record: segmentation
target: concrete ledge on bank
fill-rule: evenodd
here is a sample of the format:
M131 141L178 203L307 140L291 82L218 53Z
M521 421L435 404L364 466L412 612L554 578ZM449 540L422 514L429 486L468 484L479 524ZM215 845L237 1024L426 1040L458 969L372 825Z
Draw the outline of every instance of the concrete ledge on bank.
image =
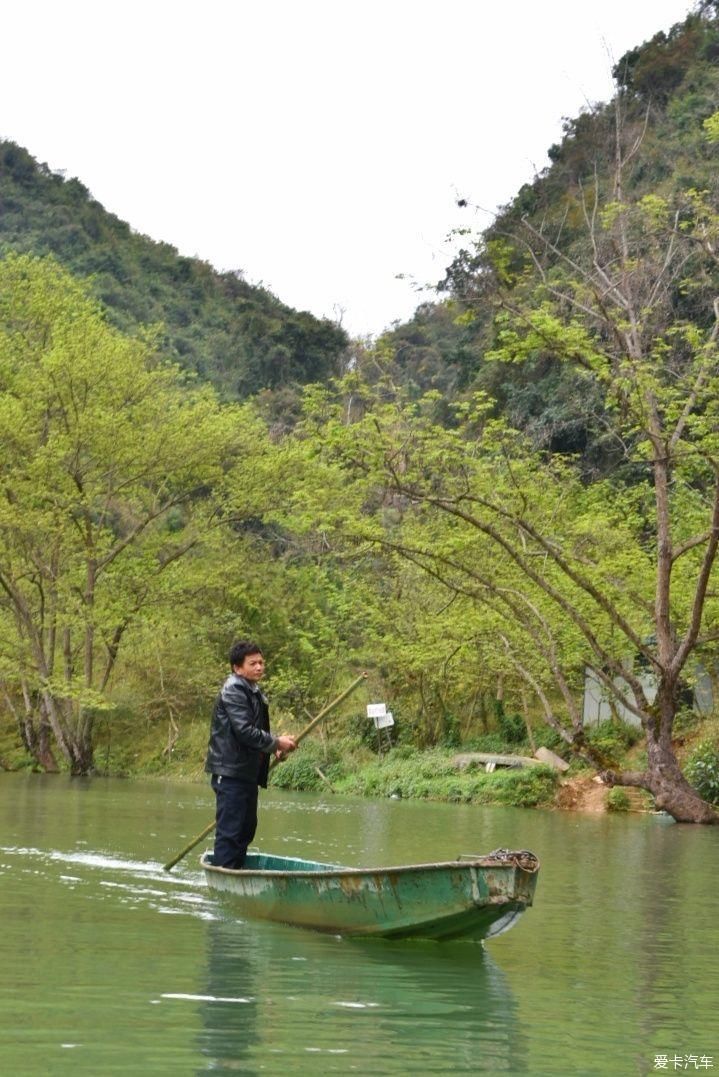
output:
M528 767L543 764L548 765L557 770L565 771L569 768L569 764L556 754L545 748L538 748L534 758L517 755L475 752L459 754L453 757L453 763L458 770L465 770L473 766L483 765L486 772L493 772L497 767L518 768Z

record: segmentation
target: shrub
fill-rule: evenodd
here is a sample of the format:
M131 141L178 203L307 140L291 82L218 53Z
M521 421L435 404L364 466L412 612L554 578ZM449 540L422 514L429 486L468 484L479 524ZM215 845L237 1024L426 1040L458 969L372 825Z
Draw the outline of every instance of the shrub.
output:
M537 747L545 747L561 755L568 750L567 742L562 738L560 734L550 726L543 723L542 725L533 729L534 740Z
M339 781L344 775L344 767L340 756L335 749L329 748L326 753L318 742L308 740L295 752L290 755L278 766L273 769L270 779L272 785L277 788L301 791L319 791L326 786L318 772L319 767L330 782Z
M419 753L420 750L410 745L401 744L393 747L387 754L387 759L398 760L404 760L416 757Z
M517 744L508 742L501 733L488 733L475 736L467 740L462 746L465 751L474 751L487 753L504 754L516 754Z
M336 749L324 756L320 745L309 743L272 772L272 784L279 788L303 791L321 791L324 785L317 772L318 765L338 792L374 797L399 797L405 799L424 799L462 803L496 804L520 807L534 807L552 801L558 776L551 768L539 765L527 768L509 769L502 768L489 773L483 770L467 769L459 772L453 763L453 753L440 749L417 751L401 746L391 750L385 756L364 761L354 757L348 764Z
M526 727L522 716L518 714L509 714L505 711L503 703L497 700L495 703L495 714L499 730L505 741L511 744L518 744L524 742L526 738Z
M458 748L460 744L460 727L458 719L453 714L446 714L444 720L444 731L441 740L441 746L448 748Z
M608 810L616 812L624 812L630 810L630 799L625 789L617 786L612 788L607 795L607 806Z
M697 727L703 721L703 716L691 707L681 707L675 716L673 728L675 733L681 733L688 732Z
M559 774L548 766L537 765L531 767L503 770L495 773L488 777L495 778L497 784L496 793L493 799L498 803L518 807L533 807L548 803L552 800Z
M587 739L595 749L601 752L611 761L618 762L627 750L639 741L643 734L641 729L629 725L620 721L610 719L591 727L587 731Z
M685 766L685 773L688 780L700 795L706 800L713 804L719 805L719 746L716 742L705 741L700 743L690 757Z
M437 751L416 754L412 759L392 758L392 754L347 774L341 782L342 791L368 796L396 796L413 799L429 799L459 803L500 804L521 807L531 807L551 801L554 792L557 776L553 770L539 765L524 769L503 769L488 773L476 770L457 771L449 755Z

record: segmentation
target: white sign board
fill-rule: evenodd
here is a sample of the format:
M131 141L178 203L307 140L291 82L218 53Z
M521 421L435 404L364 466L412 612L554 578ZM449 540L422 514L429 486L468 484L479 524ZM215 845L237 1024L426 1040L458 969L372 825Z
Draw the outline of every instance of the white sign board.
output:
M368 718L372 718L376 729L380 730L394 726L394 721L392 713L387 711L386 704L382 703L367 704L367 714Z

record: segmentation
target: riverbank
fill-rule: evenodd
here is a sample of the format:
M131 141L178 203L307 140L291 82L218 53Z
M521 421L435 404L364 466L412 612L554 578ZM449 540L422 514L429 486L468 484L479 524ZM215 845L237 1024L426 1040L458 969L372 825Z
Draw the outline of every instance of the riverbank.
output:
M381 753L349 736L307 738L298 751L271 772L271 785L287 790L401 799L421 799L441 802L530 807L572 806L561 794L567 779L544 764L519 769L499 768L488 774L482 764L473 764L460 770L454 762L459 748L450 747L421 750L403 744ZM204 760L207 732L206 716L186 719L179 728L154 722L138 723L131 715L120 713L103 720L98 731L95 759L97 771L105 775L134 778L154 776L189 782L205 782ZM12 728L5 726L0 732L0 758L10 770L33 769ZM493 737L482 743L461 747L513 754L522 749ZM570 771L571 781L583 780Z
M340 727L306 739L297 752L272 771L271 784L279 789L358 796L535 808L548 808L597 814L608 811L644 812L653 810L652 796L640 790L605 787L593 772L574 762L565 774L542 764L519 768L499 767L489 774L480 761L460 769L455 760L461 752L490 752L514 755L532 755L529 744L504 741L495 733L473 739L469 744L421 749L401 744L379 754L376 746L364 743ZM199 715L167 724L152 720L139 721L128 711L118 711L101 718L97 732L95 759L97 773L127 778L156 777L189 782L205 782L204 763L207 734L207 716ZM644 761L644 744L635 731L607 722L591 734L618 766L641 768ZM683 731L677 745L681 759L690 762L702 744L719 743L719 722L715 719L698 723ZM13 726L7 722L0 724L0 767L11 770L33 769ZM548 746L561 750L553 740Z

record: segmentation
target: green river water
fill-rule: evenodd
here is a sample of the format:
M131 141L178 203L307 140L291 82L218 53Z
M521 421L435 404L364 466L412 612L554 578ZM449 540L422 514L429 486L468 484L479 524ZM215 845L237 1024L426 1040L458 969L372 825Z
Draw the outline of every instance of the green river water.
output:
M212 794L204 785L0 774L0 1073L68 1075L315 1074L626 1074L719 1072L719 919L716 896L719 831L679 826L661 816L601 816L268 792L262 798L258 845L266 851L354 865L385 865L443 859L505 847L532 849L542 860L535 903L513 930L487 944L358 942L259 922L237 921L208 894L194 853L168 875L161 866L213 817Z

